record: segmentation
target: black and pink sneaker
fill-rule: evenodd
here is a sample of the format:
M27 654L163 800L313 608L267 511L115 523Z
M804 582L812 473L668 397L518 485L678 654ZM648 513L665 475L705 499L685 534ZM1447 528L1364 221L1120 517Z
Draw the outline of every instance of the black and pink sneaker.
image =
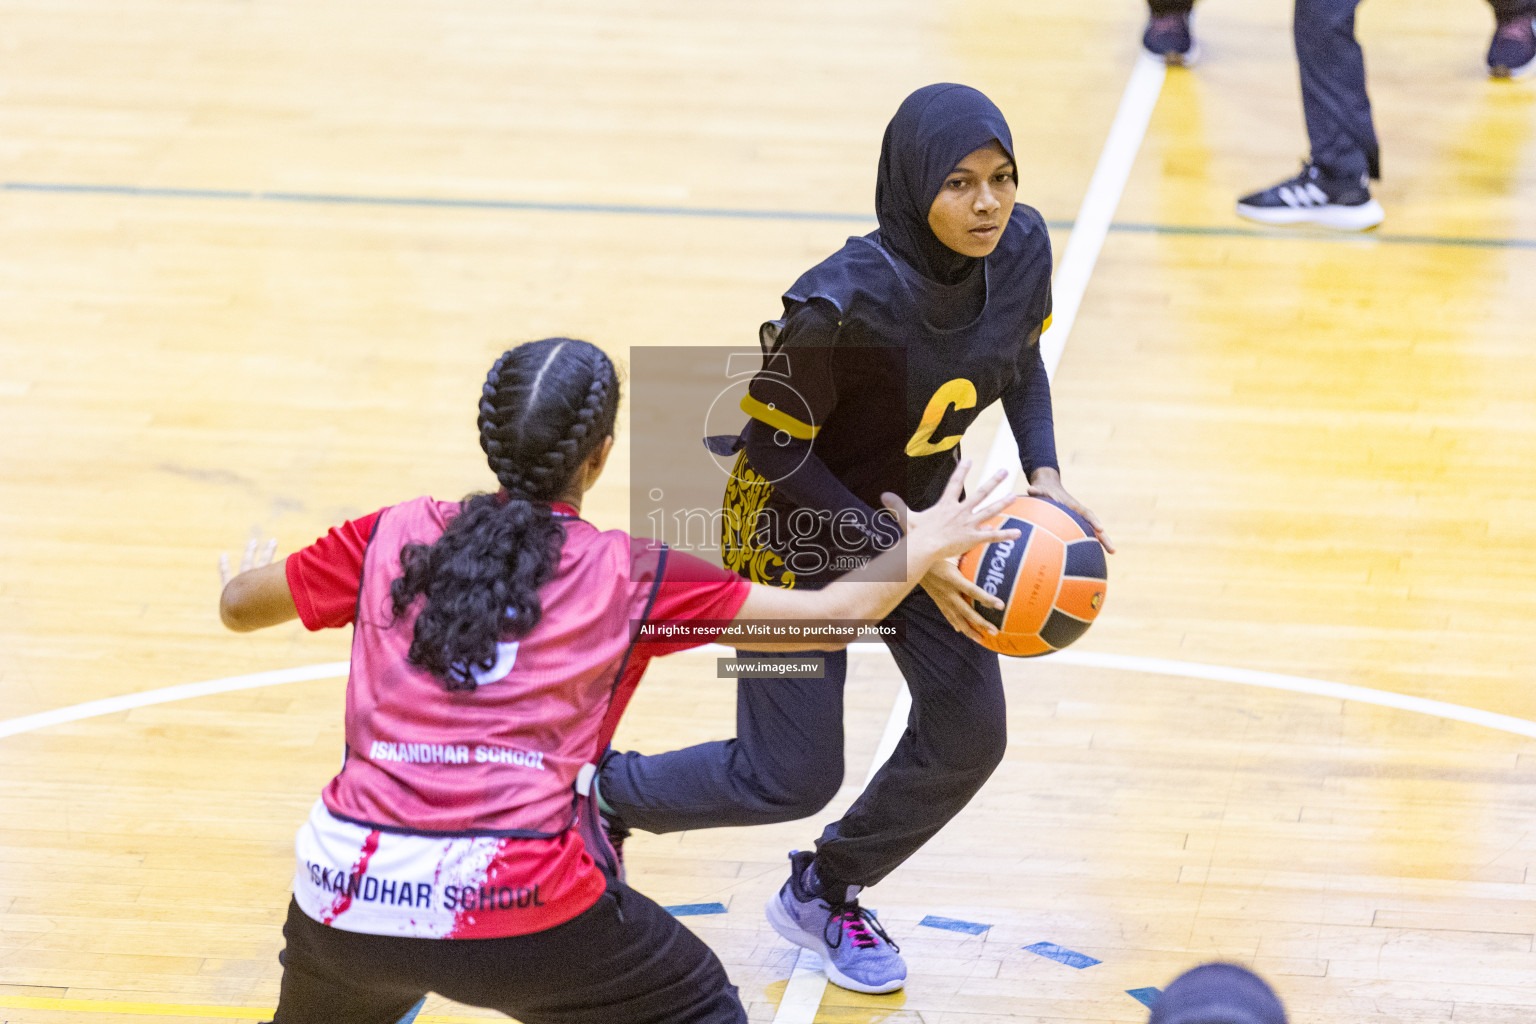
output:
M1192 33L1190 12L1182 12L1151 16L1144 31L1142 43L1145 50L1154 56L1162 59L1168 66L1190 68L1198 61L1200 54L1198 43Z
M1490 77L1504 79L1518 79L1536 72L1536 21L1528 12L1514 17L1500 19L1487 54L1487 62Z

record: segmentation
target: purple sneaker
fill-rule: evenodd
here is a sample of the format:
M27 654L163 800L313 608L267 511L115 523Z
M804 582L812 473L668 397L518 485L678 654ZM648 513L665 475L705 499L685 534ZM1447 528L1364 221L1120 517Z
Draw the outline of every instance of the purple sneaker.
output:
M829 979L843 988L866 993L887 993L903 988L908 970L896 947L872 912L861 907L856 898L859 886L844 886L841 900L809 889L806 878L815 856L809 852L794 851L790 854L791 876L766 905L766 915L773 928L786 940L820 955Z

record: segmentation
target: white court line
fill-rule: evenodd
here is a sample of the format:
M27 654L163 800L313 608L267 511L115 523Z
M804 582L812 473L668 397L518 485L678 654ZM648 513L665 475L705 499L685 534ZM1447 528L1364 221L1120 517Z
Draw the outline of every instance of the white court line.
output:
M1053 321L1039 342L1048 377L1053 379L1101 250L1164 83L1166 63L1141 52L1131 74L1101 154L1086 191L1053 282ZM899 689L866 778L866 786L889 757L904 732L912 704L910 691L903 681ZM1005 419L998 430L981 472L983 480L1001 467L1016 475L1020 468L1016 443ZM811 1024L826 984L824 974L815 1006L807 1012L802 1001L791 1006L786 998L773 1019L774 1024ZM791 979L801 977L801 971L815 955L802 950Z
M1536 722L1467 706L1383 690L1304 677L1195 662L1067 649L1036 659L1043 662L1252 686L1373 705L1427 715L1536 739ZM92 701L0 722L0 737L12 736L52 726L175 701L289 683L346 677L348 662L332 662L179 685ZM885 644L861 642L849 645L850 652L858 654L889 652ZM720 656L734 656L734 649L713 643L684 653L704 652Z
M1051 325L1040 339L1041 354L1049 378L1053 380L1139 149L1166 76L1166 63L1142 52L1133 69L1101 155L1082 202L1053 281L1053 311ZM982 479L1001 468L1019 470L1017 445L1005 419L1000 425L982 469Z
M1068 244L1054 276L1052 324L1039 342L1048 374L1053 377L1072 330L1094 269L1148 126L1166 76L1166 65L1162 59L1141 53L1133 69L1102 152L1069 235Z
M1345 700L1429 715L1536 739L1536 722L1475 708L1393 692L1290 675L1183 661L1085 651L1063 650L1045 657L1049 661L1079 666L1217 681Z
M349 663L344 661L264 672L186 684L121 695L7 720L0 721L0 738L27 732L46 727L168 702L292 682L344 677L348 674Z
M828 982L821 957L811 951L801 948L773 1020L777 1022L790 1021L806 1024L813 1021L824 996Z

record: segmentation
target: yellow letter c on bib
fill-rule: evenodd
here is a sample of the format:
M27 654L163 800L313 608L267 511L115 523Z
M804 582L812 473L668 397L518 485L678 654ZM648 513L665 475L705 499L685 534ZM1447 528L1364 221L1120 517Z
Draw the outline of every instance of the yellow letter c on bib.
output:
M959 443L962 435L957 434L938 439L933 436L943 418L951 406L958 410L971 408L976 405L977 393L974 385L966 378L957 378L944 383L929 400L917 429L905 447L905 453L912 457L921 457L946 451Z

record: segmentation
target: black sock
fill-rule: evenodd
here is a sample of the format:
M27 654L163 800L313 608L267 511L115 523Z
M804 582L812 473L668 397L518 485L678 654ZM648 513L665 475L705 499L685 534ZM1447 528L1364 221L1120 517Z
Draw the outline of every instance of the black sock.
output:
M802 875L802 884L808 892L830 903L851 902L856 896L861 887L853 886L836 879L826 878L819 873L814 859Z

